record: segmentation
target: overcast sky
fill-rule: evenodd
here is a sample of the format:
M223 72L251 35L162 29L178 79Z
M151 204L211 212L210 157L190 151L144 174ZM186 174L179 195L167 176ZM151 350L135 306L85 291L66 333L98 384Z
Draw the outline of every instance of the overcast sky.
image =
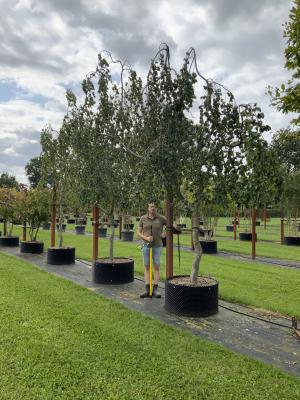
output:
M50 122L57 130L66 110L65 91L68 87L78 91L80 83L87 73L95 68L98 52L102 49L110 50L116 58L125 59L142 74L146 69L161 42L167 42L171 49L171 59L177 65L191 45L196 49L199 69L202 74L227 86L235 95L238 103L257 102L262 108L273 132L288 125L291 117L282 115L269 106L270 100L265 93L268 85L278 85L289 77L284 68L284 54L283 23L288 20L289 11L293 4L292 0L150 0L146 1L134 0L0 0L0 173L7 172L16 175L19 180L26 182L24 167L29 159L40 154L39 138L41 129Z

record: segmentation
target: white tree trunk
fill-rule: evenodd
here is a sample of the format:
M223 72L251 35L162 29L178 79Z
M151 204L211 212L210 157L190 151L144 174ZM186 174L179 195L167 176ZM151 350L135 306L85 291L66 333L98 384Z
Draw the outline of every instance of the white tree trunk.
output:
M200 264L201 259L203 252L202 253L202 248L199 241L199 225L200 219L197 215L192 218L192 236L194 248L195 256L192 267L192 269L190 277L191 283L197 283Z

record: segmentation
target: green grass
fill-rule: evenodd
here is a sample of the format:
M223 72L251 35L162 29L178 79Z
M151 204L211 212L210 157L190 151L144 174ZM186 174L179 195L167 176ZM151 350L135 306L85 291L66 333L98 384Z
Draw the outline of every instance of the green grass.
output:
M49 274L25 262L0 253L0 310L1 314L0 335L0 400L58 400L127 399L213 399L224 400L240 398L244 400L267 399L297 399L300 395L300 380L250 358L238 355L216 345L128 310L123 306L60 278Z
M279 243L280 239L280 218L274 219L267 225L267 230L265 231L263 226L257 227L258 238L257 247L257 256L258 256L288 260L300 261L300 247L282 245ZM217 231L216 238L218 241L218 249L221 251L240 254L251 255L251 242L240 242L238 239L234 241L232 232L227 232L225 226L231 222L226 218L220 218ZM191 237L189 233L183 233L180 237L180 244L186 246L191 246ZM92 228L90 220L88 219L88 224L86 228L86 232L92 233ZM138 222L137 223L134 218L135 227L134 231L135 235L134 238L137 239L136 231ZM66 230L74 231L74 225L68 225ZM245 225L241 219L241 226L240 231L244 231ZM119 234L119 228L115 228L115 234L117 238ZM189 228L189 219L184 219L188 226ZM177 236L174 236L174 243L177 243ZM261 240L267 240L271 242L259 241Z
M204 255L201 262L200 273L212 275L218 279L220 283L220 297L225 300L266 309L281 313L286 315L300 317L299 299L300 297L300 274L298 270L277 267L245 261L236 260L206 255ZM91 261L92 253L92 237L88 236L84 236L65 234L65 245L75 246L76 250L76 257ZM115 256L120 256L133 257L135 264L135 273L143 275L143 269L142 256L137 244L128 242L115 241ZM186 252L181 252L181 265L179 269L177 252L175 250L174 255L174 274L190 274L194 254ZM104 257L108 256L108 239L99 239L99 256ZM165 278L165 249L161 259L161 278ZM41 231L40 238L44 240L46 245L49 246L49 231Z

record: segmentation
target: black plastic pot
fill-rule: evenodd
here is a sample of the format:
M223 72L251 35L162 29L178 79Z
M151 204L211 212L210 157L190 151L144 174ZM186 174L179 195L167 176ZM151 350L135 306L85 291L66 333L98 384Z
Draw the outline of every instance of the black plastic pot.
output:
M107 228L100 227L99 229L98 227L98 237L105 238L106 238L107 234Z
M202 225L205 223L202 221L201 220L199 224Z
M202 248L203 253L206 254L217 254L217 241L213 240L206 241L204 240L200 240L200 244Z
M70 218L67 220L68 224L75 224L76 222L76 220L72 218Z
M207 286L190 286L174 282L169 282L175 278L181 278L185 276L178 276L167 279L165 283L165 308L168 312L179 315L194 317L204 317L218 313L218 282L213 279L211 284Z
M234 226L230 225L227 225L226 227L226 231L233 232L234 230Z
M75 262L75 248L68 247L64 248L50 247L49 249L48 247L47 258L47 263L53 265L59 265L74 264Z
M93 267L93 282L97 283L106 284L122 284L129 283L134 281L134 260L127 258L114 258L113 260L105 258L101 258L94 262Z
M48 223L44 223L42 227L44 230L50 230L51 224L49 221Z
M248 232L240 232L239 235L239 240L242 241L252 241L252 233ZM257 240L257 233L256 235L256 242Z
M66 226L66 225L64 222L62 225L62 231L65 232ZM59 230L59 224L56 224L57 233Z
M296 246L300 246L300 237L294 236L284 236L284 243L285 245Z
M19 237L15 236L1 236L0 239L0 246L7 247L14 247L19 246Z
M44 250L44 243L40 241L21 241L20 245L20 249L21 253L42 254Z
M134 231L122 231L121 234L121 240L124 241L133 241L134 235Z
M77 235L84 235L85 233L85 226L83 225L79 225L75 226L75 231Z
M212 230L206 230L200 229L199 232L199 236L204 237L206 232L208 235L210 232L212 237L213 235L213 234Z
M261 222L260 221L256 221L256 226L260 226L261 224Z

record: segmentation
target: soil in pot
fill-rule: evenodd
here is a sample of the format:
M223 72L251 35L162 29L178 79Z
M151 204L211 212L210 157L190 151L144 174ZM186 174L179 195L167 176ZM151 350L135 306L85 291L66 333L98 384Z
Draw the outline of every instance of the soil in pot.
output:
M198 281L197 284L191 284L189 276L176 276L166 280L165 291L165 309L169 312L174 314L195 317L203 317L212 315L218 312L218 283L215 279L208 277L198 277Z
M76 226L75 227L75 231L77 235L84 235L85 233L85 225L78 225Z
M134 231L122 231L121 234L121 240L124 241L133 241L134 235Z
M107 234L107 228L101 227L102 228L98 228L98 237L102 238L106 238Z
M15 236L1 236L0 239L0 246L7 247L15 247L19 246L19 237Z
M284 236L284 243L285 245L294 246L300 246L300 237L294 236Z
M56 247L50 247L48 248L47 257L47 263L53 265L59 265L74 264L75 262L75 248L73 247L64 247L60 248Z
M240 232L239 235L239 240L242 241L252 241L252 233L250 232ZM257 233L256 235L256 242L257 240Z
M205 241L206 240L200 240L200 245L201 243L202 250L204 254L217 254L217 241L213 240L209 240Z
M44 249L44 243L40 241L21 241L20 246L20 252L22 253L41 254L43 253Z
M117 258L111 259L105 258L101 258L96 260L93 264L93 282L97 283L108 284L122 284L129 283L134 281L134 260L127 258Z

